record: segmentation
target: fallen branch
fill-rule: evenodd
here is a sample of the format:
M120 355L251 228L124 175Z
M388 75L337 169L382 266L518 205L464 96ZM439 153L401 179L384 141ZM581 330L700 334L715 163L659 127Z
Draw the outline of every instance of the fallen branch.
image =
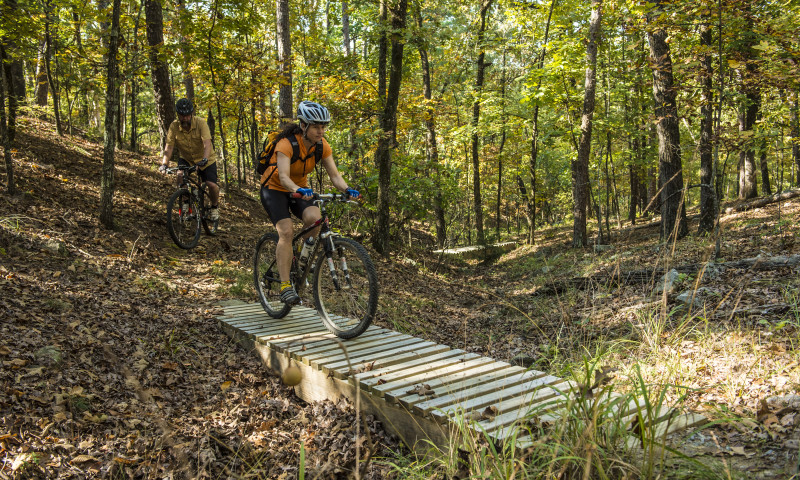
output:
M730 207L725 209L725 214L740 212L756 208L758 208L777 202L794 198L800 196L800 190L791 190L786 192L777 193L767 197L763 197L749 202Z

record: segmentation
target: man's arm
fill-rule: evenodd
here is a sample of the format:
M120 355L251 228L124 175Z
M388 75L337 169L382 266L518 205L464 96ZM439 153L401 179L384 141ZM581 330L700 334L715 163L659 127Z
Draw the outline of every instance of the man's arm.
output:
M161 165L165 168L169 165L169 160L172 156L174 146L170 144L166 144L164 150Z

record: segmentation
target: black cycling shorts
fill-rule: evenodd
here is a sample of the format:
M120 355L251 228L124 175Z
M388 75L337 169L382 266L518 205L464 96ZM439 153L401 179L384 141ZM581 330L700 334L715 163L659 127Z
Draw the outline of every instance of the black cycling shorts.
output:
M302 220L302 215L305 209L314 205L312 201L299 198L290 198L290 192L285 192L262 187L260 191L260 197L263 206L274 225L279 221L286 218L290 218L290 212L298 218Z
M203 169L198 168L197 171L200 178L203 182L207 182L218 183L217 166L216 162ZM191 166L185 159L180 158L178 161L178 166Z

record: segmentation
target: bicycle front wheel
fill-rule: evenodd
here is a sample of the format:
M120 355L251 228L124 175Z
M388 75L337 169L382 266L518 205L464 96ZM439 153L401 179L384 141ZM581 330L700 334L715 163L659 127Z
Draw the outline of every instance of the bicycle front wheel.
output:
M173 193L168 202L167 207L167 225L169 233L175 243L181 248L188 249L194 248L198 244L200 233L199 206L195 197L192 196L189 190L185 189L180 189Z
M354 338L364 332L372 322L377 308L378 296L378 283L376 270L365 248L351 238L333 238L334 250L329 257L325 251L317 258L314 277L314 298L317 309L325 325L331 332L344 339Z
M291 306L280 301L280 287L281 283L276 260L276 249L278 241L278 233L267 233L260 238L256 246L254 257L254 284L260 302L265 311L273 318L283 318L290 312Z
M202 210L203 214L202 219L202 225L206 233L211 236L215 235L218 228L219 220L209 220L208 215L212 205L208 195L208 191L207 187L204 183L201 187L202 191L201 195L202 201Z

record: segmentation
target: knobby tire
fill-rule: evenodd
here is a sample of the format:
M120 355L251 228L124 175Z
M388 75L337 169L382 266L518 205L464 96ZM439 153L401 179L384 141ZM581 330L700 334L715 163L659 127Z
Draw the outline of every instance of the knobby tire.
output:
M378 300L378 281L375 267L364 247L352 239L339 237L333 239L334 247L331 258L335 271L335 275L331 272L326 252L322 251L316 260L313 282L314 302L326 328L342 339L354 338L364 332L370 325L376 312ZM343 269L347 266L347 276Z
M267 233L262 236L257 243L254 255L253 279L258 298L265 312L273 318L283 318L289 313L292 307L280 301L280 276L277 268L276 253L278 238L277 233Z
M204 183L201 187L202 211L203 213L202 224L206 234L212 236L216 234L218 228L219 220L213 221L208 219L208 215L211 208L211 202L208 194L207 187Z
M188 189L179 189L173 193L168 202L166 214L167 227L170 235L174 242L180 247L184 249L193 249L198 243L200 235L199 206L196 199ZM183 212L183 204L191 205L188 212Z

